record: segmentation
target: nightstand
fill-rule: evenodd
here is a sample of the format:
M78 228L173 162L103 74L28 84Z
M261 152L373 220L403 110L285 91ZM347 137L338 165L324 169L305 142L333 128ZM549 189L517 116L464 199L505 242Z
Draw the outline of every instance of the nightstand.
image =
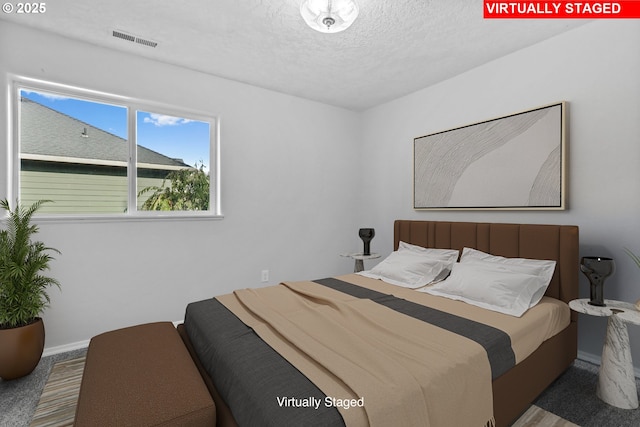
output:
M349 257L355 260L354 272L359 272L364 270L364 265L363 261L366 260L375 259L380 258L381 255L376 253L372 253L368 255L364 255L363 253L353 253L351 254L342 254L340 256Z
M577 312L589 315L608 318L605 342L603 348L597 388L597 394L600 399L613 406L624 409L633 409L638 408L638 397L628 335L627 324L640 325L640 313L633 304L614 300L604 300L605 306L595 306L588 303L589 299L576 299L569 302L570 308Z

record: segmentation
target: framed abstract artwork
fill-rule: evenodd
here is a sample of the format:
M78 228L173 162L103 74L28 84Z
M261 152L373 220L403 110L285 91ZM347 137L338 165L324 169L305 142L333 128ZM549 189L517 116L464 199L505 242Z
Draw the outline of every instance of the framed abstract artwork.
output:
M500 209L565 210L565 168L566 162L565 101L555 104L420 137L414 139L414 209Z

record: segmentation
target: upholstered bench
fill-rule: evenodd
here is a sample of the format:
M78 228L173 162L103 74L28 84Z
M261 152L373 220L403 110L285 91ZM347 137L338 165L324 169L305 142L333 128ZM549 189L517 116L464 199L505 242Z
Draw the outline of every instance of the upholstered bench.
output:
M104 333L91 339L87 354L74 423L75 427L122 426L216 426L216 412L214 403L199 372L175 327L169 321L134 326Z

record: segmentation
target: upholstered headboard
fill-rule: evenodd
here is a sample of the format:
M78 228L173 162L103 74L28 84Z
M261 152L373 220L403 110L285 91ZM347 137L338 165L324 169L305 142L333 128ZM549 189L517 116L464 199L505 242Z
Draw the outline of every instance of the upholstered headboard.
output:
M496 223L450 222L433 221L396 220L394 224L394 249L397 249L400 241L431 248L448 248L462 250L463 247L470 247L499 256L554 260L557 264L553 278L545 295L567 302L578 297L579 247L579 230L577 226L567 225L518 224Z

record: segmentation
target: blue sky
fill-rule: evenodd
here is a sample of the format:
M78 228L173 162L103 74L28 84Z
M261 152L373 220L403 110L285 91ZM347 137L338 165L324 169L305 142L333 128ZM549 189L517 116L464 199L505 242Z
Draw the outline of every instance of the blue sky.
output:
M179 158L188 164L194 166L198 163L203 162L207 171L209 170L209 153L210 149L209 132L209 123L147 112L137 111L137 144L172 158ZM22 90L21 95L55 110L113 134L127 140L127 111L125 107L100 103L39 92Z

